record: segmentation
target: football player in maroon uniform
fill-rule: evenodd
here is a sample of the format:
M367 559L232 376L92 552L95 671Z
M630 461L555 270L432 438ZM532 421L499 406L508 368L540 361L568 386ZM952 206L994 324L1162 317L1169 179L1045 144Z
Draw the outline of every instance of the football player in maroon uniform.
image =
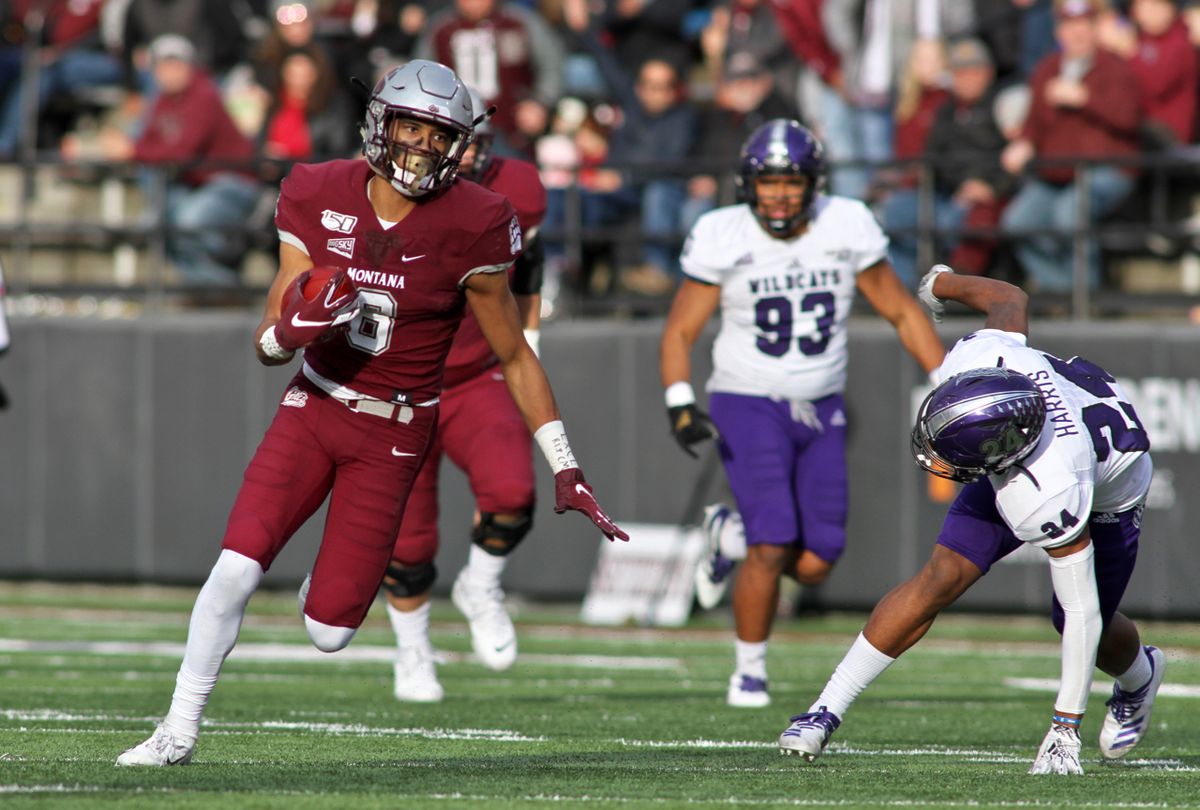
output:
M281 240L280 263L256 337L258 358L265 364L283 364L302 346L305 358L245 474L215 566L197 598L169 713L148 739L120 755L117 765L183 765L191 759L202 713L225 658L234 645L248 599L287 540L330 497L321 547L301 595L303 617L310 639L321 651L332 652L347 646L377 593L388 565L408 495L435 433L446 355L468 302L499 362L510 391L556 474L556 511L583 510L609 538L628 538L598 506L574 459L544 371L524 337L506 272L521 249L521 228L509 201L475 183L453 183L475 117L467 89L449 67L416 59L382 77L367 103L362 160L296 166L282 183L275 217ZM309 296L305 285L317 265L344 268Z
M453 584L452 601L468 619L474 651L484 665L499 671L512 666L518 654L514 626L503 604L500 579L509 555L532 527L535 489L530 433L508 390L497 360L472 313L466 313L447 359L436 437L413 486L384 584L388 615L397 638L398 649L394 669L394 695L401 701L437 702L444 694L437 677L429 634L429 593L437 574L434 562L438 548L438 482L441 457L445 455L466 473L477 504L468 562ZM536 231L545 213L546 193L535 166L527 162L491 156L493 133L489 120L477 122L472 140L461 161L460 178L466 177L506 197L515 207L526 247L514 264L509 279L528 340L535 352L540 301L541 253L536 244ZM485 109L481 96L469 87L475 112Z

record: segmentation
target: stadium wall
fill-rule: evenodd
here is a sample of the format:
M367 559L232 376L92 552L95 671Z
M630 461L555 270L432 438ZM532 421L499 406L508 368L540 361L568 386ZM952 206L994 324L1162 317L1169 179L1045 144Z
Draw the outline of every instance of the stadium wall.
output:
M111 322L80 319L12 319L12 349L0 359L0 379L13 403L0 419L0 577L200 582L211 566L245 464L253 452L296 365L268 370L256 363L249 342L257 318L247 314L188 313ZM1196 531L1200 512L1200 331L1180 324L1106 323L1048 323L1035 327L1034 344L1063 356L1083 354L1099 362L1125 382L1153 442L1157 481L1146 512L1141 558L1125 604L1137 616L1200 618L1200 556ZM682 520L705 463L684 455L669 436L657 370L658 322L576 322L547 324L541 349L578 457L606 506L617 520L673 524ZM908 456L911 415L924 392L924 376L899 347L889 326L872 318L852 321L849 384L851 510L849 550L831 578L814 596L828 607L864 608L925 561L954 488L920 473ZM539 598L580 598L602 541L581 516L552 514L552 480L543 461L536 459L540 500L534 528L505 575L509 591ZM962 602L975 609L1043 611L1051 594L1046 566L1039 559L998 565ZM439 590L444 593L466 554L473 506L462 473L444 465ZM299 582L315 553L322 519L319 514L293 540L268 575L267 584L287 586ZM940 327L947 344L981 323L968 319ZM708 374L711 331L695 354L698 383ZM719 473L704 494L704 502L726 496Z

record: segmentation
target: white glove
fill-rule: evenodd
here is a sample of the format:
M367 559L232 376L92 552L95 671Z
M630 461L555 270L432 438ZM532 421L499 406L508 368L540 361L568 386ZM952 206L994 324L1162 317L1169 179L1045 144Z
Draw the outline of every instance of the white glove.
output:
M918 298L930 311L931 317L934 322L941 322L944 311L944 302L936 297L931 290L937 276L942 273L953 273L952 267L942 264L936 264L923 277L918 288Z
M1029 773L1036 774L1083 775L1083 770L1080 762L1081 740L1077 730L1058 725L1052 725L1045 737Z

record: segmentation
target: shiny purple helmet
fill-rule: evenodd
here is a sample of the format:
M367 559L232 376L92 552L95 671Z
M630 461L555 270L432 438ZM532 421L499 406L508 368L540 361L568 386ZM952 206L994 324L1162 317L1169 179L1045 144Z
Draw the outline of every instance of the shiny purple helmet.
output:
M1037 386L1024 374L1002 367L970 369L946 379L928 395L920 407L912 434L912 451L917 464L930 473L964 483L974 481L985 475L999 473L1024 459L1036 446L1046 419L1045 403Z
M778 117L758 127L743 144L740 155L740 166L736 180L741 200L749 204L762 225L771 235L779 237L790 236L804 222L810 218L816 197L822 186L826 167L823 146L815 136L797 121ZM799 205L785 217L770 217L761 213L754 182L762 176L804 176L808 182Z

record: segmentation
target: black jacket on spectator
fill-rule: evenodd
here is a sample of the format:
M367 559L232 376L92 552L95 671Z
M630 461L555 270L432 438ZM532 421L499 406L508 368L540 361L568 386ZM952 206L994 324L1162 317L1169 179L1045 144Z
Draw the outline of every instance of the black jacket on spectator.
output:
M692 46L683 39L684 21L693 8L693 0L655 0L642 4L637 13L631 16L623 12L623 4L617 0L602 0L603 10L598 14L601 27L613 38L616 58L635 71L646 58L650 56L668 61L681 70L692 60Z
M792 118L796 115L794 107L773 91L756 109L744 115L715 106L703 108L700 114L700 137L693 147L690 157L694 160L694 170L700 173L732 176L736 170L742 144L757 127L775 118Z
M644 164L632 170L636 179L646 179L653 171L652 164L661 164L666 168L682 169L681 164L691 151L697 132L697 113L688 102L681 100L658 115L651 115L643 107L634 89L635 77L625 70L614 55L590 33L580 38L582 45L593 55L615 101L621 108L624 120L610 135L607 163L624 168L629 164Z
M1000 154L1007 143L993 116L994 88L972 106L963 106L952 97L939 109L932 125L925 147L925 155L935 161L935 188L940 194L953 195L967 179L977 179L988 183L999 197L1007 197L1015 193L1019 180L1001 167Z

